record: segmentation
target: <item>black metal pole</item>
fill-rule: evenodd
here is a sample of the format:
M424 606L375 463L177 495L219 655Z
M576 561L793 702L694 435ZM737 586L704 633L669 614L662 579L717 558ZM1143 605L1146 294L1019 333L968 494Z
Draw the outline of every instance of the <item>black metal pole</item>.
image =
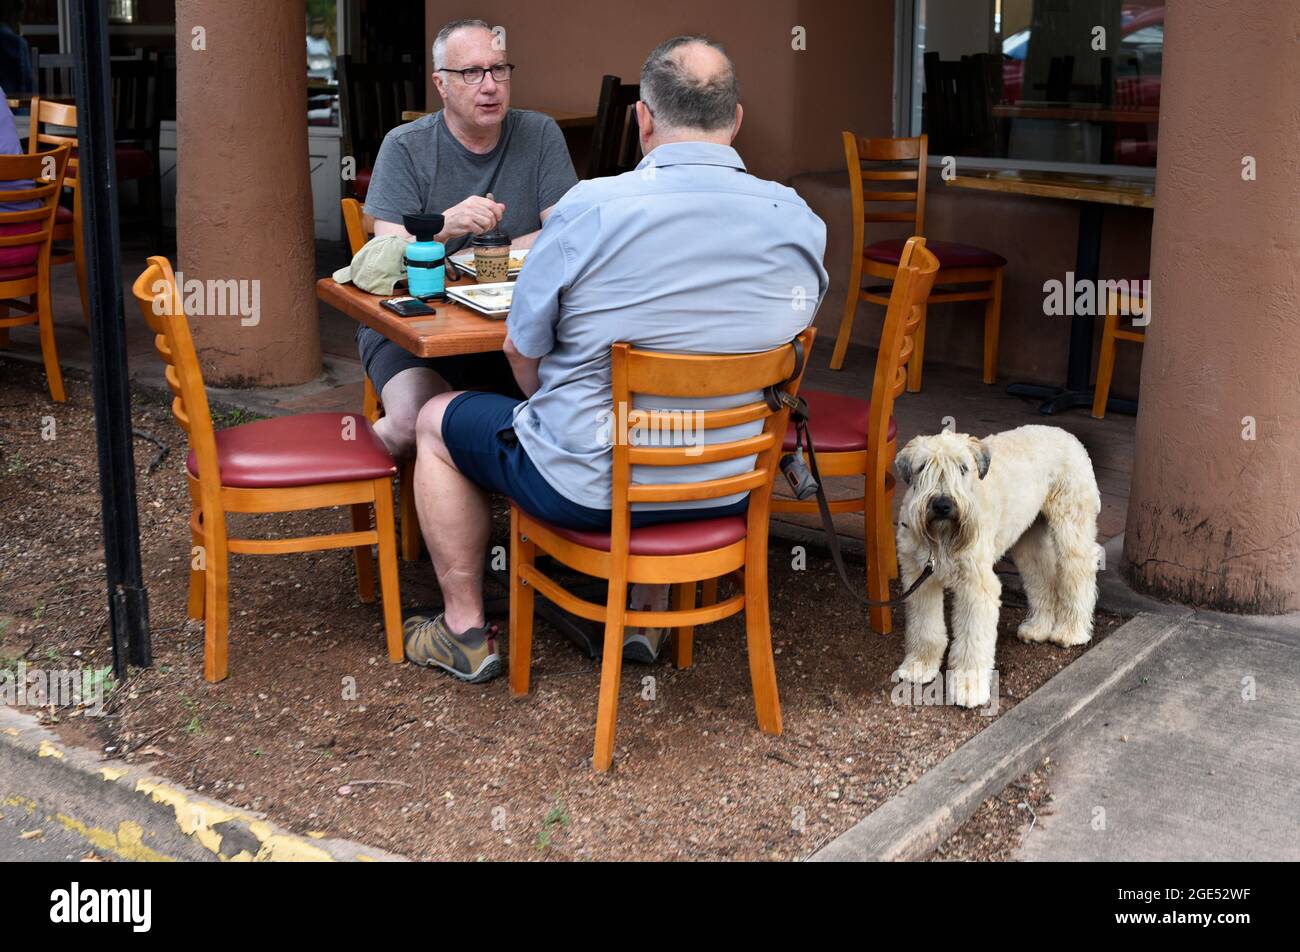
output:
M109 44L104 0L77 0L69 5L78 119L79 188L83 209L89 302L93 389L102 508L102 520L114 672L119 681L126 679L128 660L139 667L151 664L147 591L142 583L130 399L122 292Z

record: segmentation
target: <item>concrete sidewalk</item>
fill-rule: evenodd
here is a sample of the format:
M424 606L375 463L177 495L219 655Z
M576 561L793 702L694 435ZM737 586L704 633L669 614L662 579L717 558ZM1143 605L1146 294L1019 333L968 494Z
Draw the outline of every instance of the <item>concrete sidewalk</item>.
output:
M1057 767L1049 783L1054 795L1051 814L1038 819L1016 855L1023 860L1266 860L1300 860L1300 618L1239 618L1197 612L1135 668L1129 684L1109 694L1088 724L1065 739L1053 755Z

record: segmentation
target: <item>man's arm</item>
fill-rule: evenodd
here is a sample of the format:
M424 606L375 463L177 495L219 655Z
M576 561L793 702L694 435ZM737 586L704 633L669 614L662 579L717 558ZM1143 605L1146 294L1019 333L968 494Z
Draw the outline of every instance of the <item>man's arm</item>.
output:
M512 249L527 249L531 248L541 233L541 229L538 230L512 240ZM541 211L539 216L543 226L555 208L554 204Z
M503 349L517 383L525 398L530 398L540 388L539 371L541 358L530 358L521 354L515 346L513 340L508 336L505 341Z

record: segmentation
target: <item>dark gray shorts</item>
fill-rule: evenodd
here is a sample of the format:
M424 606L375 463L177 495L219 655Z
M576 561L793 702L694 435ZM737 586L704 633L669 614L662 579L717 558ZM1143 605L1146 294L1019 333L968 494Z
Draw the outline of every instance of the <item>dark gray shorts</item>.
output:
M453 390L477 390L493 392L522 399L507 359L501 351L433 358L417 357L371 328L360 326L357 332L356 339L361 360L366 373L380 394L387 383L400 372L417 367L431 369L443 377Z

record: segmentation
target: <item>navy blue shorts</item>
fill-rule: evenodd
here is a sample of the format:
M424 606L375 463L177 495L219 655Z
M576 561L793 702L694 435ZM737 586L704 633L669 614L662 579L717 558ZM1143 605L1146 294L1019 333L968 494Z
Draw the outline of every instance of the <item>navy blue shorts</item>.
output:
M581 506L558 493L537 469L515 436L512 424L514 410L521 401L495 393L475 391L460 394L448 404L443 417L442 438L458 470L481 488L507 496L530 515L563 528L587 531L610 531L610 511ZM632 528L657 524L745 514L748 498L728 506L679 510L633 511Z

